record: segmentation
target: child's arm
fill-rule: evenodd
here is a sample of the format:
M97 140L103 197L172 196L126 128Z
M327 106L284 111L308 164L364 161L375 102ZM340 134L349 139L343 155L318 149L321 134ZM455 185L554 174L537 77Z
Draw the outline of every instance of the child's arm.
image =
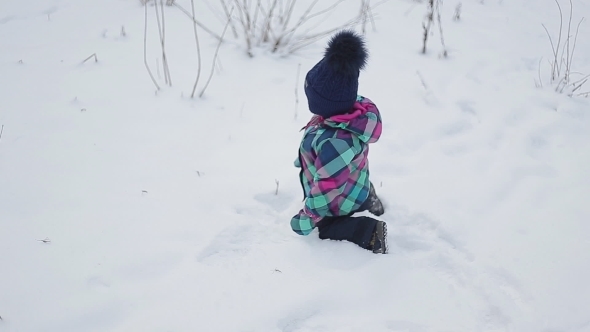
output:
M320 217L325 217L331 209L333 213L338 210L338 206L331 206L335 198L342 194L351 172L350 167L351 163L359 151L355 149L352 143L347 140L333 138L323 141L316 149L317 153L317 157L314 163L316 170L316 174L310 190L310 197L306 198L305 206L314 215Z
M324 141L315 149L318 153L315 163L316 173L314 181L310 189L310 196L306 199L304 208L291 221L292 230L301 235L307 235L311 233L316 223L331 212L336 214L340 207L334 205L337 197L343 193L344 187L350 176L350 164L357 154L357 150L352 143L341 139L332 138Z

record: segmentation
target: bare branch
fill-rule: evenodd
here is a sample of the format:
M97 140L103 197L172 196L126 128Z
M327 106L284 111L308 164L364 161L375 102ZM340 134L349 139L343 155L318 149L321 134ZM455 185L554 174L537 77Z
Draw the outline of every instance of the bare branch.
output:
M197 74L196 78L191 95L191 98L194 98L194 96L200 76L201 68L201 57L200 48L197 29L197 23L196 19L193 19L193 24L195 39L197 50L197 60L198 58ZM195 18L195 13L194 0L191 0L192 16L194 18Z
M240 4L238 0L236 0L236 7L238 8L239 20L242 26L244 32L244 36L246 43L247 50L246 51L249 57L253 57L252 48L252 33L251 29L249 16L248 9L244 4Z
M361 6L361 10L359 16L361 17L362 31L363 34L366 34L366 28L367 21L368 19L371 23L371 24L373 31L376 31L376 27L374 19L374 16L372 12L372 8L370 4L370 0L363 0Z
M428 37L429 36L430 30L434 20L434 0L428 0L428 5L427 14L425 20L422 25L423 29L423 44L422 53L424 54L426 53Z
M366 23L370 19L374 27L373 17L370 11L375 7L369 4L370 0L363 0L363 9L356 19L350 21L336 28L313 35L309 35L311 30L310 25L315 25L318 20L318 26L324 22L319 17L328 15L334 11L338 5L342 4L346 0L332 0L328 6L316 12L313 11L320 4L319 0L310 1L301 8L303 11L301 15L294 17L294 13L300 11L295 7L301 3L294 0L226 0L220 2L227 17L233 19L230 23L233 30L235 23L243 33L248 55L253 58L253 47L264 44L270 47L272 52L280 51L284 54L289 54L310 44L329 33L359 23L362 17ZM235 11L233 15L229 15L229 2L234 5ZM386 2L388 0L381 0L378 5ZM302 33L297 32L300 30L307 30ZM312 20L313 24L308 24Z
M160 14L158 9L158 5L157 1L154 5L157 20L158 30L160 38L161 47L162 55L162 63L164 75L164 79L166 83L170 86L172 86L172 82L170 76L166 53L165 48L165 28L164 9L164 5L163 0L160 0L161 12L161 18L162 22L160 24Z
M99 62L98 61L96 53L94 53L82 61L82 64L86 63L89 60L94 57L95 62Z
M195 24L201 28L215 38L219 40L221 37L209 29L204 25L198 21L197 22L196 17L193 13L193 15L188 11L181 6L175 1L173 5L180 9L183 13L189 17L193 22Z
M296 0L292 0L292 1L289 6L287 11L284 16L285 17L283 25L283 31L286 30L287 27L290 19L292 15ZM317 1L318 0L315 0L313 4L311 6L313 7Z
M579 85L584 84L580 82L587 81L588 78L590 78L590 74L585 76L579 80L572 83L572 85L577 86L575 85L581 84Z
M555 67L553 68L555 72L555 77L554 75L553 80L558 79L556 78L560 76L560 68L561 68L558 64L558 54L560 46L563 27L563 15L561 7L558 1L559 0L555 0L556 3L558 7L560 14L560 22L559 37L557 45L554 52L555 54Z
M583 17L578 24L576 29L576 33L574 39L573 45L571 53L571 56L568 61L569 64L567 69L568 73L568 77L570 75L571 67L573 60L575 49L577 43L577 39L579 31L580 26L584 19Z
M298 95L299 79L301 67L301 63L298 64L296 79L295 90L295 110L294 119L297 119L298 111L299 99Z
M300 18L298 22L294 26L294 27L283 33L279 38L275 44L274 50L276 50L280 44L282 40L286 38L288 40L284 43L289 43L296 30L298 29L308 21L315 17L328 13L334 10L338 5L345 0L340 0L333 4L327 8L319 12L310 15L311 11L318 1L316 0L311 4Z
M231 20L231 15L233 12L234 8L233 7L230 13L230 17L227 22L223 30L222 35L222 39L219 40L214 56L213 61L211 72L205 85L199 95L200 99L202 97L211 80L214 73L215 66L219 50L223 40L223 38L226 32Z
M441 9L440 11L441 1L437 0L436 4L437 22L438 20L439 29L441 44L443 48L442 56L446 58L448 54L446 48L443 31L441 19Z
M538 70L539 86L539 87L543 87L543 85L541 75L541 63L543 58L541 57L539 61Z
M461 13L462 3L459 2L456 6L455 8L455 12L453 16L453 20L458 21L460 20Z
M573 5L571 0L569 0L570 4L570 14L568 22L567 39L565 44L567 45L567 54L565 58L565 79L566 83L569 83L569 74L571 66L570 62L570 48L571 30L571 26L573 10ZM562 54L562 59L563 57L563 52Z
M289 45L287 54L291 54L298 50L311 44L337 31L351 26L358 23L359 18L355 18L342 25L342 26L327 30L316 34L303 37L295 42L291 42Z
M418 76L423 87L427 92L430 90L424 78L420 72L421 71L416 71L417 76Z
M147 23L148 13L147 4L145 4L145 8L144 29L144 64L152 81L156 87L159 92L160 88L155 79L149 67L147 59Z
M232 17L230 14L230 12L227 7L224 0L221 0L222 7L227 18L230 22L230 25L232 29L233 35L234 33L234 38L238 38L238 36L236 28L234 24L233 23ZM232 10L233 12L233 9Z
M589 79L587 79L583 80L579 85L573 85L574 89L573 87L572 93L573 93L580 89L588 80Z
M269 13L265 13L263 9L261 8L266 19L262 27L260 42L267 42L272 28L272 23L271 25L274 15L274 13L278 0L274 0L268 12Z
M51 243L51 240L50 239L46 237L46 238L41 240L37 240L37 241L42 242L46 244Z
M548 63L551 67L551 83L555 85L555 91L559 93L567 92L568 96L573 96L575 92L579 90L587 81L589 75L585 77L582 73L582 78L572 83L572 74L581 74L572 71L573 60L575 53L580 26L584 20L583 17L577 25L575 35L572 36L573 2L569 0L570 8L567 26L565 41L562 46L561 44L563 29L563 12L558 0L555 0L559 10L560 18L559 34L557 44L555 44L546 26L542 25L549 39L553 55L553 61Z

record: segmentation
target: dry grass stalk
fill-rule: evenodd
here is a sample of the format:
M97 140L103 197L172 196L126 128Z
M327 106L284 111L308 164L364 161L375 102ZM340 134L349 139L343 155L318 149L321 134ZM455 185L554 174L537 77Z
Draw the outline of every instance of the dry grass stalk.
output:
M228 27L230 25L230 21L229 18L223 30L221 37L222 37L219 41L215 52L212 65L210 74L206 83L199 95L200 99L202 97L211 80L214 73L215 66L218 55L219 50L224 37ZM233 11L233 7L231 11L230 12L230 16Z
M297 0L270 0L266 1L260 0L253 1L235 0L221 0L223 11L231 22L232 29L237 26L241 27L240 35L246 43L246 51L249 56L253 56L253 48L265 45L274 53L280 53L284 55L290 54L336 31L362 23L364 33L365 25L370 21L374 24L372 11L377 5L370 5L370 0L363 0L359 15L336 27L313 33L311 31L317 28L323 22L322 18L332 14L344 0L336 0L323 9L315 10L320 3L326 5L324 1L315 0L305 7L299 9ZM228 4L232 4L236 10L236 15L229 15ZM238 35L238 29L234 29L234 36ZM295 12L301 12L300 16L296 16Z
M551 70L550 82L555 85L555 91L561 93L566 93L570 96L585 94L576 94L588 80L590 76L578 73L572 72L572 66L580 27L584 19L584 17L578 22L574 36L572 33L573 5L571 0L569 0L570 7L569 16L567 19L567 30L565 33L565 40L562 45L563 38L564 22L563 10L558 0L555 0L559 13L560 22L558 31L557 42L555 43L547 28L543 23L542 25L548 37L552 52L552 61L549 62ZM572 74L582 75L582 78L575 81L572 80ZM537 85L543 86L541 81Z
M147 58L147 32L148 18L148 14L147 1L144 1L145 12L144 23L144 64L152 81L156 87L158 92L160 90L160 86L157 83L153 75L148 63Z

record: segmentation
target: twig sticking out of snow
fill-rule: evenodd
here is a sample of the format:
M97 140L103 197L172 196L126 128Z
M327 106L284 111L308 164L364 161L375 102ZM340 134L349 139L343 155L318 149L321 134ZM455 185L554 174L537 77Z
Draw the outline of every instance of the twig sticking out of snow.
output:
M298 66L296 78L295 93L295 111L294 118L296 121L298 114L298 108L299 102L298 93L299 79L301 67L301 63L299 63Z
M168 64L166 52L165 41L165 24L164 5L163 1L160 0L160 4L161 10L158 10L158 3L156 2L154 6L155 10L156 17L158 30L160 39L162 54L162 63L164 75L165 83L172 87L172 82Z
M193 23L193 28L195 39L196 46L197 50L197 59L198 63L197 68L197 73L195 81L191 95L191 98L194 98L195 93L200 76L201 70L201 58L200 47L197 29L197 23L195 17L196 17L195 12L194 0L191 0L191 2L192 16L194 20Z
M160 86L157 83L149 67L149 65L147 59L147 26L148 10L147 5L144 5L145 9L144 28L144 64L152 81L156 87L157 88L156 93L157 96L157 91L160 90Z
M438 23L441 44L443 48L443 50L439 56L446 58L448 54L445 45L442 25L441 18L441 12L442 0L428 0L427 5L427 14L425 20L422 25L423 29L423 44L422 53L426 54L428 38L431 32L432 26Z
M226 15L232 21L231 25L235 36L239 36L236 27L241 28L242 37L246 45L246 52L250 57L254 57L253 48L258 46L265 45L274 53L278 52L283 55L291 54L339 30L352 27L360 23L364 34L367 21L373 22L372 10L384 1L370 6L370 0L363 0L359 15L336 27L318 32L313 32L324 20L324 18L334 13L338 6L347 0L321 1L317 0L309 1L307 7L297 4L296 0L249 1L235 0L221 1ZM233 4L237 12L235 16L230 15L225 2ZM316 9L317 4L328 5L323 9Z
M200 99L202 97L211 80L214 73L215 66L217 59L219 50L224 37L228 27L231 21L229 18L224 28L222 33L221 38L219 41L214 55L213 62L210 74L205 85L199 95ZM230 17L233 12L233 8L232 8L230 13Z
M551 83L555 84L555 91L561 93L566 92L569 96L573 96L577 90L578 90L587 82L588 75L577 81L572 82L572 74L579 74L572 71L572 65L580 26L584 20L584 16L578 23L574 34L572 34L572 27L573 5L571 0L569 1L570 5L569 17L566 17L567 21L567 30L565 36L565 40L562 46L562 36L564 28L564 15L559 1L555 0L560 16L560 21L557 41L554 45L554 41L546 26L543 23L542 25L548 37L551 46L553 58L550 62L551 72ZM542 82L538 84L542 86Z
M85 59L84 59L82 63L86 63L89 60L94 57L95 63L99 61L98 60L96 53L94 53L88 57Z
M422 85L427 92L429 91L429 88L425 80L421 74L420 71L416 71L417 75L419 78Z
M459 21L461 17L461 13L462 3L460 2L456 5L455 10L455 12L453 16L453 20L455 21Z
M215 38L219 40L223 39L222 38L209 29L204 25L198 21L197 21L195 16L193 15L187 10L174 1L172 5L176 7L193 21L193 23L201 28ZM222 1L222 5L226 4L224 3L226 2Z

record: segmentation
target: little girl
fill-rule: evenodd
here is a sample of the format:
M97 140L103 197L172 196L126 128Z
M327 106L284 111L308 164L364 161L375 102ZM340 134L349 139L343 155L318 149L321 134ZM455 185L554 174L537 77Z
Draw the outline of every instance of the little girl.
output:
M368 159L369 143L374 143L379 139L382 129L380 113L372 101L357 94L359 72L365 66L368 55L363 38L351 31L341 31L332 37L325 51L324 58L307 73L305 83L305 90L310 111L315 114L310 121L303 129L304 133L299 150L299 157L294 164L301 168L300 177L305 197L304 207L291 221L292 230L301 235L309 235L317 226L320 239L343 240L352 242L375 253L387 253L387 230L386 223L367 216L353 217L354 212L367 211L378 216L384 213L383 206L369 180Z

